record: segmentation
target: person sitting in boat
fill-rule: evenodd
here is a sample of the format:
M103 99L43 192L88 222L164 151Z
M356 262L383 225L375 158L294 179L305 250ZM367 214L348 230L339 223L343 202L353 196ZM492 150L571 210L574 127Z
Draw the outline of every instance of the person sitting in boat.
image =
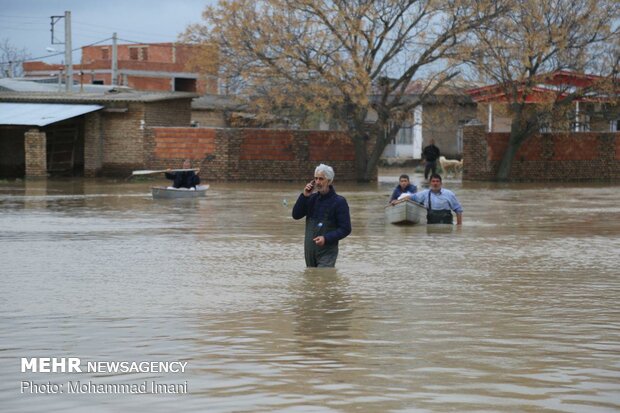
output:
M201 169L197 168L196 171L188 171L166 172L164 176L168 179L173 180L173 188L180 188L195 189L200 183L200 179L198 175ZM191 169L191 162L189 159L185 159L182 169Z
M442 188L442 177L438 174L432 174L430 178L430 188L406 197L416 202L424 204L427 211L427 224L453 224L453 219L452 211L455 212L457 219L457 225L462 225L462 220L463 208L452 191Z
M399 178L399 183L394 190L388 202L393 205L403 198L407 195L411 195L417 192L417 187L410 183L410 177L406 174L402 174Z

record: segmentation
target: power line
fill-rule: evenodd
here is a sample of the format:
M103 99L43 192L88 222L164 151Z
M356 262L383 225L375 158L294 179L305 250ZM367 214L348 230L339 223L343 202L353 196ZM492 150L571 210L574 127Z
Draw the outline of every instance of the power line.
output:
M17 63L22 63L24 62L38 60L65 54L64 50L63 52L60 52L43 56L12 61L10 62L0 62L0 64ZM112 37L110 37L93 43L78 47L72 49L71 51L72 53L76 51L78 51L84 47L87 47L96 45L107 41L112 39Z

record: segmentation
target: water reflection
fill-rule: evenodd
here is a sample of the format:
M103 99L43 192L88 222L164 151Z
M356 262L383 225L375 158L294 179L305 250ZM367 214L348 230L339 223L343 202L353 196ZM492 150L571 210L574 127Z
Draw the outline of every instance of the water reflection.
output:
M290 210L302 186L294 183L268 184L214 183L205 199L155 202L149 194L150 182L99 180L0 182L0 255L3 278L0 299L0 404L6 411L131 411L135 410L239 412L276 411L543 411L582 412L619 410L620 292L616 257L620 247L620 187L600 184L557 185L466 183L447 179L444 186L455 191L465 209L463 227L445 230L424 226L402 227L384 224L383 208L400 172L381 176L378 184L337 184L337 190L349 199L354 232L341 243L337 269L304 269L302 222L292 220ZM20 373L18 366L20 356L77 356L85 359L188 360L188 372L178 375L147 375L149 379L188 382L190 394L184 397L144 395L25 396L18 392L20 380L72 380L71 374L39 375ZM146 379L144 375L83 375L80 380L131 381ZM409 173L418 185L421 176Z

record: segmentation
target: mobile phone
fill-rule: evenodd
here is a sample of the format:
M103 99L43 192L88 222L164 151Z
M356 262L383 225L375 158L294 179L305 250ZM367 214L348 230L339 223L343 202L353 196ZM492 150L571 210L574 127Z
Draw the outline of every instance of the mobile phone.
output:
M312 193L314 189L315 185L315 181L314 179L308 184L310 185L310 189L307 191L310 193Z

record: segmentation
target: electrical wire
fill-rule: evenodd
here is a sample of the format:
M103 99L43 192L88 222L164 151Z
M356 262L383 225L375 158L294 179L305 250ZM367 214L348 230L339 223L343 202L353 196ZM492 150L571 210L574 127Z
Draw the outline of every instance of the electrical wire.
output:
M17 64L26 62L31 61L44 59L65 54L64 50L63 52L60 52L43 56L18 60L8 62L0 62L0 64L6 64L10 63ZM71 50L72 53L80 50L85 47L93 46L113 39L110 37L105 39L89 44L82 46L77 47Z

